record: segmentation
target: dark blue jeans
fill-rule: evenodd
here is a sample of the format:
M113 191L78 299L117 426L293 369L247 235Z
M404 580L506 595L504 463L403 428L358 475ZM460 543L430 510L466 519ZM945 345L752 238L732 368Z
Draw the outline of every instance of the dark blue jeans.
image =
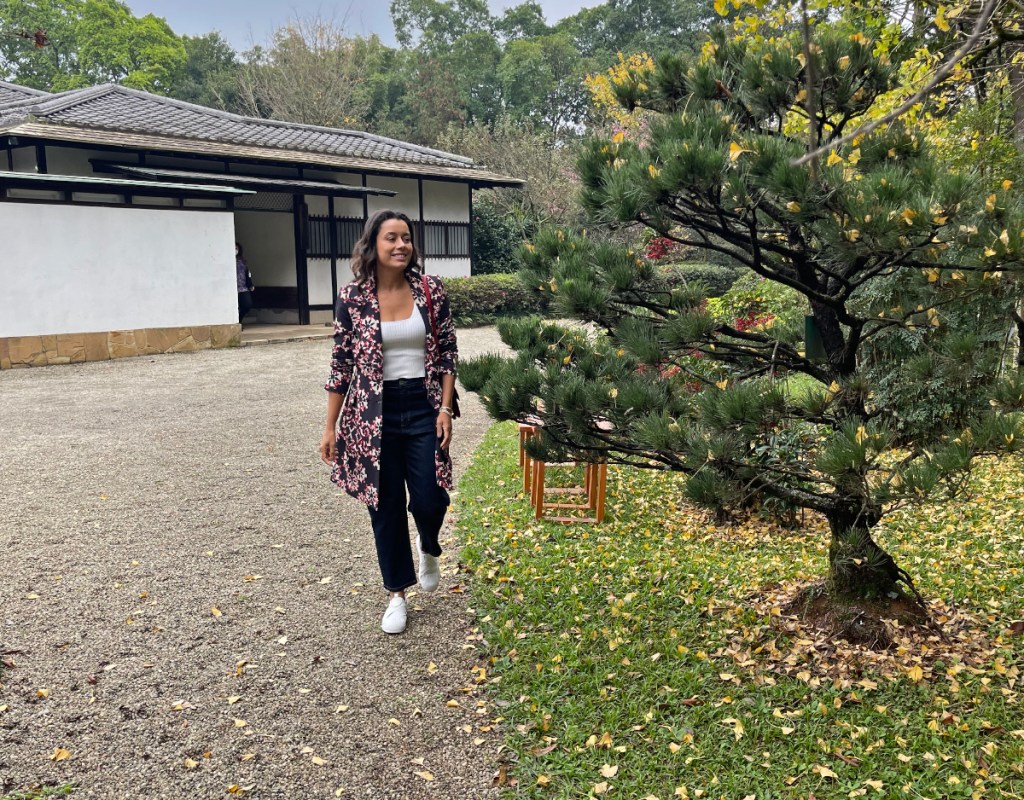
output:
M423 551L436 556L442 553L437 539L449 504L449 494L436 482L435 453L439 443L436 433L436 413L430 403L423 378L384 381L381 464L378 509L369 509L384 587L391 591L400 591L417 584L409 535L406 488L408 487L408 510L414 518Z

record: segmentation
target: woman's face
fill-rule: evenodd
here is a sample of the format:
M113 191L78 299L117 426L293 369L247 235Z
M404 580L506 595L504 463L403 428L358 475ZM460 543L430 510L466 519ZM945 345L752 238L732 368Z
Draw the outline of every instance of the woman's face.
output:
M385 221L381 226L377 235L376 248L377 263L379 269L390 269L402 271L407 267L412 256L412 242L411 233L407 224L401 219L391 219Z

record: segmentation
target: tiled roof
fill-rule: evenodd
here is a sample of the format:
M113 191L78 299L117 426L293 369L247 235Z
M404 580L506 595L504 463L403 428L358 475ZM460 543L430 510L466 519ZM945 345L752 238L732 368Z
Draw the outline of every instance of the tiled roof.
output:
M230 145L242 145L379 161L467 169L485 169L468 158L362 132L246 117L110 84L53 95L0 97L0 128L12 128L23 122L46 123L58 126L155 135ZM27 94L34 91L13 87Z
M39 99L37 98L48 96L48 93L42 91L5 82L0 80L0 105L27 99Z

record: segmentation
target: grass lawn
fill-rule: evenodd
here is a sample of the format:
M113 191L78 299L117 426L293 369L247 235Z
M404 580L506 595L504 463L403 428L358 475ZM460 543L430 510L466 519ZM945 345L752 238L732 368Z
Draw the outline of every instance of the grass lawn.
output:
M916 579L949 641L927 632L909 637L892 624L889 650L874 652L816 634L782 611L787 596L825 573L827 540L822 521L808 516L799 530L784 530L755 517L723 527L682 499L680 476L610 467L607 522L599 526L536 522L522 496L514 425L493 426L460 486L459 521L479 631L485 646L490 697L509 734L508 794L532 798L840 798L1024 798L1024 711L1020 691L1024 637L1012 623L1024 617L1024 472L1012 462L984 464L969 500L896 514L879 540Z

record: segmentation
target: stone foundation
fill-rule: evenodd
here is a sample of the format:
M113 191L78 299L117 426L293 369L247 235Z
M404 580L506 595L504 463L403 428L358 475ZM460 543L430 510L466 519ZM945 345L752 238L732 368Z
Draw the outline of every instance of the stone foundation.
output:
M0 338L0 369L5 369L107 360L117 358L239 346L241 326L237 324L219 325L172 328L153 328L105 332Z

